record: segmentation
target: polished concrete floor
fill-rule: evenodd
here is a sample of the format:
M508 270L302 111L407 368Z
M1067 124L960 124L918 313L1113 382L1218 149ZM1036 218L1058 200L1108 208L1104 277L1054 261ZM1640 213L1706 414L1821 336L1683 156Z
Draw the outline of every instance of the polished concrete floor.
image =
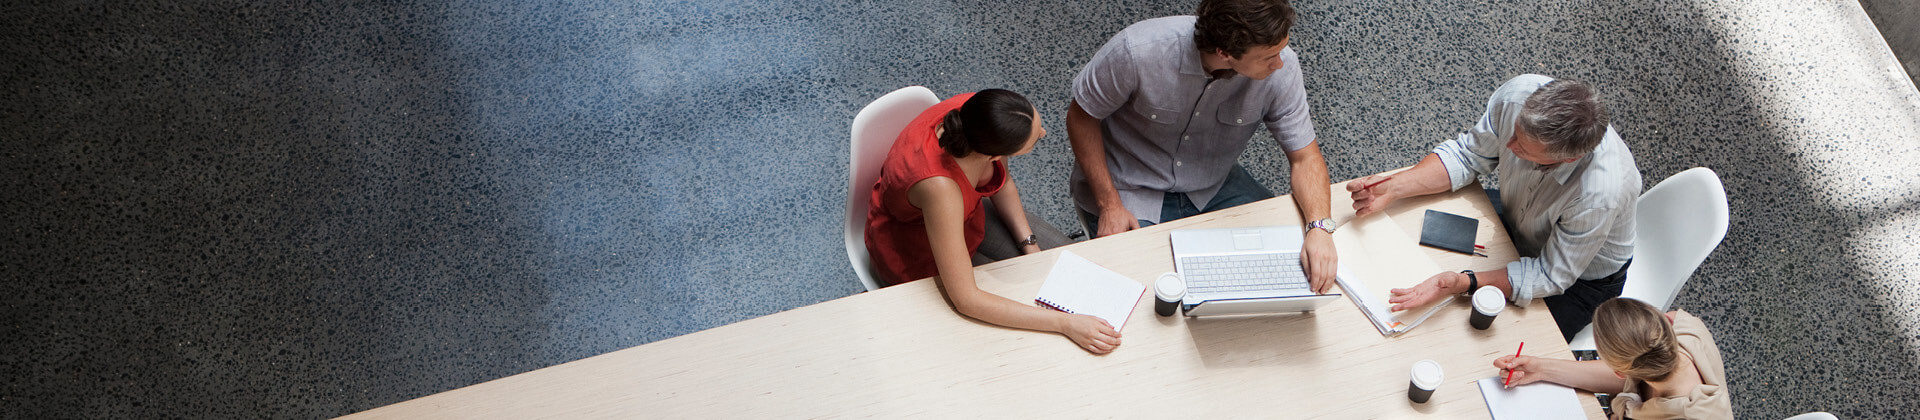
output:
M867 101L898 87L924 84L942 96L997 86L1025 93L1042 109L1052 134L1031 155L1013 160L1029 210L1076 231L1064 185L1071 159L1062 124L1069 78L1112 33L1139 19L1190 12L1195 1L945 1L565 2L488 0L404 2L16 2L0 6L0 236L0 330L0 417L316 417L340 415L858 293L840 243L849 120ZM1849 418L1920 418L1920 169L1920 97L1855 1L1745 0L1526 2L1303 1L1295 35L1317 128L1336 181L1403 166L1477 119L1489 92L1507 77L1530 72L1588 80L1602 89L1649 185L1690 167L1711 167L1726 183L1734 220L1725 241L1689 282L1677 304L1705 318L1723 346L1739 418L1775 418L1822 409ZM1278 193L1286 193L1284 156L1262 139L1241 161Z

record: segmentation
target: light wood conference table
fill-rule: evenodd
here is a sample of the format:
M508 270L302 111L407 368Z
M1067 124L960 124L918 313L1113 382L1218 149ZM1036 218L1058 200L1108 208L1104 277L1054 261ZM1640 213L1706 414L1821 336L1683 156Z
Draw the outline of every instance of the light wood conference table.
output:
M778 418L811 417L1128 418L1222 415L1232 418L1488 418L1487 409L1474 381L1500 374L1490 363L1525 341L1525 354L1568 360L1569 352L1543 302L1508 307L1487 331L1469 328L1466 299L1457 299L1421 326L1394 338L1381 335L1349 299L1331 303L1313 313L1210 318L1158 317L1150 288L1121 331L1123 343L1109 355L1090 355L1059 334L1002 328L958 315L931 280L922 280L787 311L348 415L352 418ZM1062 248L1146 284L1173 268L1168 232L1172 229L1302 224L1291 198L1285 196L978 267L981 288L1024 303L1032 300ZM1481 188L1472 186L1453 193L1398 201L1387 213L1414 239L1426 208L1480 218L1479 243L1487 245L1489 258L1473 257L1423 247L1442 270L1495 270L1518 258ZM1410 365L1421 359L1435 359L1445 368L1445 381L1427 404L1413 404L1406 397ZM1332 186L1336 221L1354 217L1343 183ZM1601 418L1600 406L1588 393L1578 397L1589 417ZM741 279L743 288L766 279Z

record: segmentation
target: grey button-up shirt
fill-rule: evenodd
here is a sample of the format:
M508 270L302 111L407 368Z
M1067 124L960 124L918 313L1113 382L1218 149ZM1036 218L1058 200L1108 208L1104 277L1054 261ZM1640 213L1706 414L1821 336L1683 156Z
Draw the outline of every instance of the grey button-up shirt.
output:
M1238 75L1215 81L1203 67L1202 56L1193 43L1195 16L1172 16L1141 21L1117 33L1075 77L1072 88L1073 99L1091 116L1101 119L1107 165L1122 204L1139 219L1158 223L1165 192L1184 192L1196 208L1204 209L1220 188L1259 124L1264 123L1287 152L1311 145L1315 135L1310 118L1298 57L1290 47L1282 50L1283 67L1262 81ZM1072 193L1079 208L1097 214L1098 208L1082 170L1076 165L1072 178Z
M1507 265L1515 303L1562 293L1577 280L1602 278L1617 272L1633 256L1635 209L1643 182L1632 154L1611 126L1596 149L1579 160L1549 170L1513 154L1506 146L1512 138L1519 112L1530 95L1553 78L1530 74L1508 80L1491 96L1480 122L1454 140L1442 143L1432 151L1444 165L1455 190L1477 181L1477 176L1491 173L1497 177L1506 214L1502 218L1522 259Z

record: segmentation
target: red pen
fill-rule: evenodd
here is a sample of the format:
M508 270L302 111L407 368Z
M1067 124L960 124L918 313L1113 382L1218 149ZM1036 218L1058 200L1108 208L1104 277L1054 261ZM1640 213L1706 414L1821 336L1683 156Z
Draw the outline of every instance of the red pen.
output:
M1375 186L1379 185L1389 180L1391 178L1386 178L1388 179L1383 179L1367 185L1363 187L1363 190L1369 190Z
M1507 374L1503 382L1503 388L1509 385L1511 377L1513 370L1509 368ZM1521 352L1524 348L1524 342L1522 342L1516 352L1515 358L1519 357Z

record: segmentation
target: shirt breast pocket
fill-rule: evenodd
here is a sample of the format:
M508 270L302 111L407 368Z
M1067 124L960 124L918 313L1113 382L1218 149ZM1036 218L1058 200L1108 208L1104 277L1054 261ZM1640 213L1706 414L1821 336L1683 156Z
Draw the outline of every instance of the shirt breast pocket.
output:
M1153 106L1150 101L1141 100L1135 102L1132 106L1133 111L1139 115L1139 120L1144 123L1140 128L1148 135L1157 137L1171 134L1175 130L1182 114L1176 110Z
M1261 121L1261 109L1237 104L1222 104L1218 109L1216 115L1218 123L1239 129L1257 122Z

